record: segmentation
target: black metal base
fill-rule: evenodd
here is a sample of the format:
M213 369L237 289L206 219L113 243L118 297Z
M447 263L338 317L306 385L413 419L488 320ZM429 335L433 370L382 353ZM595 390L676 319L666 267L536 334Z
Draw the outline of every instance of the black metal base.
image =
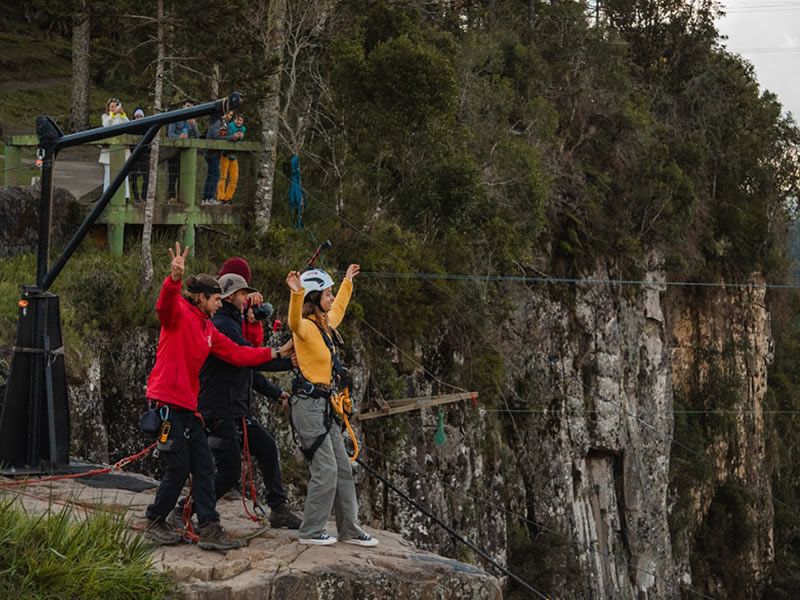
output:
M20 304L16 340L0 421L0 466L5 470L25 471L31 473L51 472L69 465L70 417L67 396L66 376L62 343L59 301L57 296L37 289L25 288Z

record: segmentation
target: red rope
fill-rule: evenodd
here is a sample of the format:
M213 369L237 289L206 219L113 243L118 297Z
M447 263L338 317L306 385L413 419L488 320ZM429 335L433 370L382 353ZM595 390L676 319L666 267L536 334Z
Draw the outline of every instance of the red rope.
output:
M112 466L102 469L96 469L81 473L53 476L45 478L33 479L28 479L17 481L10 481L0 482L0 487L24 486L25 485L53 481L72 479L83 477L105 474L115 470L118 470L143 456L152 450L158 444L156 442L138 453L122 459L118 461Z
M197 543L199 540L199 536L194 530L191 519L192 515L192 507L193 501L192 496L193 476L190 475L189 480L189 489L183 508L182 515L184 524L185 536L192 543Z
M253 503L254 512L259 509L263 515L263 510L259 505L257 499L257 493L253 478L252 469L252 461L249 449L249 441L248 437L246 417L242 417L243 435L243 441L242 480L242 501L245 512L250 519L257 522L262 520L263 516L260 517L250 512L247 506L245 489L247 484L249 484L251 498Z

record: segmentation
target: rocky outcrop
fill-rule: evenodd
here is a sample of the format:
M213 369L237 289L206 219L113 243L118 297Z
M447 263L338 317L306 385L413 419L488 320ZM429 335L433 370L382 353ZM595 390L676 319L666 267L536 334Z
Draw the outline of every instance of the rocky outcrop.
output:
M767 370L773 358L770 318L763 288L719 288L692 295L672 297L673 317L670 324L673 378L676 397L687 414L677 413L682 419L685 438L691 432L702 432L703 439L696 435L673 452L673 481L670 503L674 514L677 577L704 593L734 598L760 597L768 568L774 559L773 532L774 510L768 458L764 413L767 388ZM737 541L732 548L724 539L734 536Z
M703 558L716 516L728 512L747 522L747 539L732 553L741 572L737 583L750 597L757 596L772 555L772 508L768 470L761 468L766 452L762 409L771 352L768 311L758 290L696 291L661 287L656 283L642 286L580 285L569 288L517 288L510 292L512 310L491 345L498 356L490 378L497 393L445 409L445 444L434 444L439 409L361 423L362 458L405 492L539 590L574 599L676 600L689 590L724 596L727 583L717 564ZM82 451L115 460L141 449L148 442L135 428L144 405L144 384L155 354L156 332L138 331L97 342L100 369L99 382L73 389L73 412L80 412L79 425L91 432ZM368 526L396 531L419 548L478 565L482 561L430 520L357 468L356 473L362 519ZM262 419L272 420L281 445L285 478L296 509L301 509L307 469L292 443L285 414L261 408ZM416 358L433 374L443 365L465 363L459 349L450 349L447 330L436 330ZM720 422L716 416L701 427L706 439L687 440L688 414L673 412L699 407L709 410L724 405L732 413ZM406 381L409 395L432 392L430 377L420 371ZM357 359L362 351L355 338L356 397L360 399L370 374ZM340 576L319 575L358 597L366 590ZM655 260L646 277L655 282L666 278ZM158 462L150 459L140 469L158 476ZM750 492L744 504L735 495L744 485ZM611 271L597 270L592 278L614 278ZM387 349L388 362L401 358Z
M14 256L21 253L36 252L38 242L39 210L41 188L37 186L0 186L0 257ZM51 224L51 244L58 244L66 242L80 223L86 211L69 192L61 188L55 188L53 196Z
M231 536L248 541L245 547L225 553L202 550L192 545L158 547L153 553L155 566L166 571L179 588L181 598L188 600L250 600L256 598L307 600L349 600L359 598L378 600L502 600L500 583L481 569L418 549L397 534L370 529L369 533L380 540L380 544L372 549L341 543L329 547L305 546L298 543L295 531L264 528L246 518L240 501L222 501L217 506L225 527ZM143 476L115 474L26 486L27 495L18 499L29 513L45 513L51 502L78 501L81 507L75 514L78 519L87 511L102 509L126 514L134 527L142 527L144 509L152 500L157 482ZM335 533L335 525L330 523L329 530Z

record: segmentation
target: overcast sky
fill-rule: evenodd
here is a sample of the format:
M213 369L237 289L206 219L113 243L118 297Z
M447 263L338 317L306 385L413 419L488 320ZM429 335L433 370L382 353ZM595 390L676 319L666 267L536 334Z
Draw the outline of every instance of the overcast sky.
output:
M797 65L800 60L800 0L724 0L723 5L728 14L717 22L719 32L729 38L724 44L730 50L739 54L753 64L762 90L767 89L776 94L784 108L784 112L790 111L796 121L800 121L800 70Z

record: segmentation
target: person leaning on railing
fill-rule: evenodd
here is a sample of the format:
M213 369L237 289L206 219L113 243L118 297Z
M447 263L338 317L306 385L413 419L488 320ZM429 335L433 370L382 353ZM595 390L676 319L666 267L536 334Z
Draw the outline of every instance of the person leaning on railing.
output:
M197 125L196 119L188 119L170 123L167 130L167 137L180 139L195 138L195 139L200 137L199 129ZM175 150L175 154L169 158L167 162L168 178L168 203L175 203L177 196L180 169L180 154ZM193 102L187 100L183 103L182 108L190 108L194 106Z
M106 106L106 110L101 118L102 127L108 127L124 123L129 121L120 100L116 98L108 98ZM103 192L110 186L110 151L108 145L102 145L98 162L104 165ZM125 199L131 198L130 197L127 177L125 180ZM125 153L126 160L130 155L130 151L126 146Z

